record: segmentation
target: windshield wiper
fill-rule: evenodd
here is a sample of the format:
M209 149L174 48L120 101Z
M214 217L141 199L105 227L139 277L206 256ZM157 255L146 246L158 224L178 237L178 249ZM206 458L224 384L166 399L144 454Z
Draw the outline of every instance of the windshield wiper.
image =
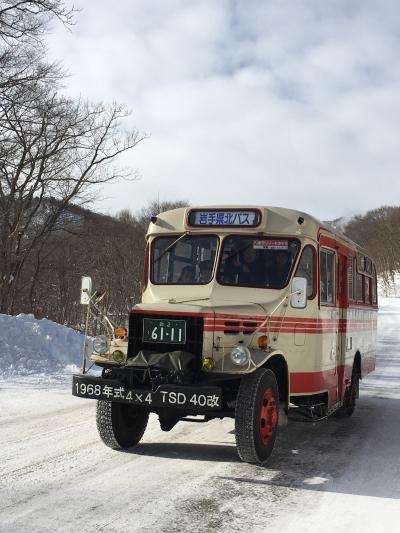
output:
M185 233L180 236L167 247L154 261L154 264L158 262L161 258L164 255L174 246L182 239L191 234L189 233L191 232L187 231Z

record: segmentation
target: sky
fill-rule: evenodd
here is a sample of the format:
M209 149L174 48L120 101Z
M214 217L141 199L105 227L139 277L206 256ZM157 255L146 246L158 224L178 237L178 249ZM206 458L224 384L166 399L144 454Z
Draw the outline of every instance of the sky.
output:
M117 0L80 0L75 26L69 31L57 24L47 39L51 57L62 61L69 74L65 91L97 101L125 103L132 112L127 124L149 136L120 161L138 171L139 180L106 185L96 208L112 214L126 208L136 211L153 200L186 200L192 205L238 204L282 206L301 210L325 220L348 216L381 206L400 204L400 148L400 27L399 6L397 0L278 0Z

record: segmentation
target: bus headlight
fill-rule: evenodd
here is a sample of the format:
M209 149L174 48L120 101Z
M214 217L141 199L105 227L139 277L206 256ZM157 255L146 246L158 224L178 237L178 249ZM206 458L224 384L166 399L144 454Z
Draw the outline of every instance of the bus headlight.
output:
M246 365L249 362L250 358L250 351L246 346L242 346L240 345L233 348L230 354L230 357L232 361L235 365L242 366Z
M107 352L109 346L109 342L106 336L105 335L101 335L96 337L93 339L93 347L94 351L100 354L105 354L103 353Z

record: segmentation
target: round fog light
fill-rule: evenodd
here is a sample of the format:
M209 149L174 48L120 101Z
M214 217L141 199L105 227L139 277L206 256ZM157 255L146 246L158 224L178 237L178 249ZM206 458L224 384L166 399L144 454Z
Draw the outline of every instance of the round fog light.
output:
M123 352L120 350L115 350L112 355L113 355L113 357L114 361L118 363L122 363L123 362L125 357Z
M245 346L240 346L240 345L233 348L230 354L230 357L232 361L235 365L242 366L246 365L249 362L250 358L250 350Z
M108 350L108 346L109 346L107 337L104 335L100 335L102 336L98 336L93 339L93 347L94 351L100 354L104 354Z

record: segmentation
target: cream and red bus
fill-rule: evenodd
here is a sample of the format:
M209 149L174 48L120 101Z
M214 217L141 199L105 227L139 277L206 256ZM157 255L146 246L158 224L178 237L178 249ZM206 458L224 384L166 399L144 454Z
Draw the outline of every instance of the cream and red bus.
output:
M354 412L360 380L375 368L377 305L376 269L373 261L363 249L327 225L305 213L283 208L222 206L176 209L153 216L147 234L141 303L134 306L129 315L129 327L114 328L108 319L109 334L94 338L91 360L103 370L100 377L83 372L73 377L73 395L97 399L97 425L101 439L113 449L130 448L139 442L145 430L150 412L157 413L162 430L168 431L180 420L207 421L216 418L234 418L237 449L242 461L262 464L272 452L278 427L287 423L289 413L317 421L332 414L348 417ZM90 288L83 286L85 304L91 301Z

